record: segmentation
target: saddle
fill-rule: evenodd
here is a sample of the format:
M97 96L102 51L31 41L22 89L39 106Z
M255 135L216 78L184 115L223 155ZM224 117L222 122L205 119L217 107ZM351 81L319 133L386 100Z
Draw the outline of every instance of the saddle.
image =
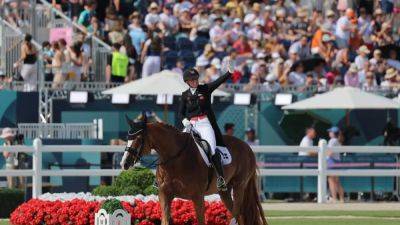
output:
M191 128L190 133L191 135L194 140L203 159L207 165L207 166L211 167L212 166L211 161L211 148L208 142L201 137L199 133L192 129ZM226 147L218 146L217 147L215 155L216 154L220 154L222 163L222 165L227 165L231 163L232 159L231 155L229 151Z

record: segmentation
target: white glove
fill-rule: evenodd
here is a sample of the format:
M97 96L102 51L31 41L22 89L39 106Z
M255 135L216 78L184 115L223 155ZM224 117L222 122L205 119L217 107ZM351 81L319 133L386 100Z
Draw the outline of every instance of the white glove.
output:
M182 123L184 127L187 127L191 125L190 121L186 118L182 120Z

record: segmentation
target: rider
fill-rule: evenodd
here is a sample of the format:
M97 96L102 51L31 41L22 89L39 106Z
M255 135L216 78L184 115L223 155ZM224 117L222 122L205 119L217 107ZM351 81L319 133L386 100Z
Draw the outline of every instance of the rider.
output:
M227 68L227 72L214 81L206 84L199 84L199 74L197 70L193 68L184 72L183 77L184 81L189 85L189 89L182 93L181 101L179 111L180 116L183 120L182 123L186 129L187 128L192 125L195 130L200 134L202 138L206 140L209 144L212 156L211 159L213 165L217 173L217 189L224 192L227 188L223 173L223 169L221 161L220 154L215 154L217 146L224 146L222 135L220 130L217 124L215 116L211 106L211 93L223 83L230 78L234 70L232 62L228 62L226 66Z

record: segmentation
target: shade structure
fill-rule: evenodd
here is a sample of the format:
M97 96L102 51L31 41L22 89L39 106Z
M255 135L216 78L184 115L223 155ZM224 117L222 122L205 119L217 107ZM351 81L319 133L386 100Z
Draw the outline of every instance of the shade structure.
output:
M349 87L338 87L332 91L309 98L283 107L284 110L299 110L322 109L346 109L350 110L355 109L399 109L400 104L396 102L391 99L374 94L363 91L357 88Z
M137 80L131 82L117 87L106 90L101 93L106 94L120 94L143 95L158 95L162 94L175 95L181 95L183 91L187 90L188 86L183 80L181 75L177 73L173 72L169 70L165 70L160 72L144 78ZM220 90L216 90L213 92L213 96L229 96L230 94L226 92Z

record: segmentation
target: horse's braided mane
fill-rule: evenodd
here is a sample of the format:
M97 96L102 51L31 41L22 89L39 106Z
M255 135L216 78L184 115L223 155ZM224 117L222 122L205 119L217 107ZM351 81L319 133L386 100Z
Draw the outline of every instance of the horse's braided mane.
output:
M176 132L180 133L183 132L176 127L172 125L165 123L163 123L157 122L158 125L162 127L164 127L170 130L172 130Z

